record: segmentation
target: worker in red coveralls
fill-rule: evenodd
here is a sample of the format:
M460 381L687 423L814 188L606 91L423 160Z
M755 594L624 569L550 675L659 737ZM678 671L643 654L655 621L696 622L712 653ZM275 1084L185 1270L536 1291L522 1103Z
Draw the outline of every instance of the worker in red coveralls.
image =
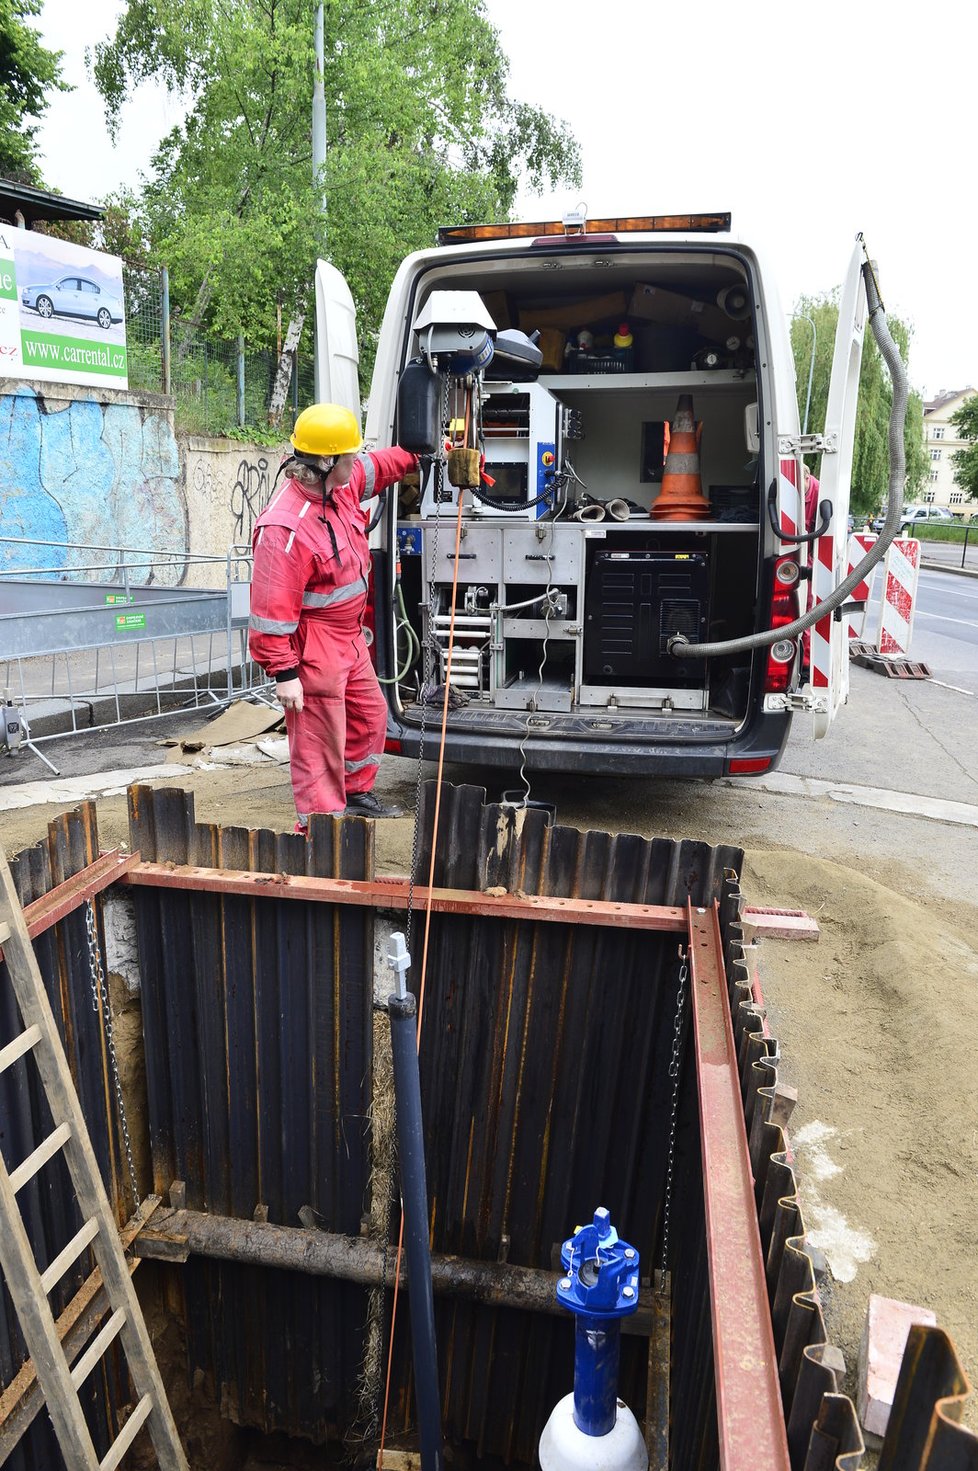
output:
M252 658L276 681L276 693L285 711L298 832L306 828L310 812L381 817L401 816L399 808L383 805L373 793L385 740L387 709L363 636L362 620L367 598L370 557L362 503L417 468L417 457L399 448L364 453L356 416L335 404L315 404L298 416L291 439L296 454L287 464L288 478L255 523L249 647Z

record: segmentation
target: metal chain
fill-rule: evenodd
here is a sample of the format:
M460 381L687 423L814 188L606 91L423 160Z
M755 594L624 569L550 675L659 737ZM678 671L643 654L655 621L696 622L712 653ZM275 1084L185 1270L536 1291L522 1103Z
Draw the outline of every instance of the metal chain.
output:
M676 1007L673 1029L672 1051L668 1071L673 1082L666 1171L664 1192L661 1267L663 1274L667 1271L671 1202L680 1081L683 1016L688 976L687 952L681 952Z
M86 926L88 941L88 953L92 987L93 1011L97 1014L101 1011L119 1115L121 1130L133 1199L133 1208L138 1207L140 1199L133 1158L131 1142L114 1039L110 1003L98 938L96 918L92 900L86 902Z

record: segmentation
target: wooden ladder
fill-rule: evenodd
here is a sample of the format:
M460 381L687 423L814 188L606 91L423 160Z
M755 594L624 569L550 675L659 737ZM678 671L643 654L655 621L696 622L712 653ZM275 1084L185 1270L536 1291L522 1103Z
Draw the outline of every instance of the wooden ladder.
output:
M55 1124L52 1134L10 1172L0 1156L0 1263L66 1464L73 1471L114 1471L145 1424L162 1471L187 1471L187 1464L167 1400L146 1325L135 1292L69 1068L7 863L0 850L0 942L25 1029L0 1050L0 1073L25 1056L33 1056ZM17 1201L17 1194L59 1150L65 1156L84 1224L43 1272L38 1268ZM99 1266L110 1308L108 1320L71 1368L59 1341L47 1295L89 1245ZM138 1401L117 1438L100 1462L78 1398L80 1387L117 1337L121 1343Z

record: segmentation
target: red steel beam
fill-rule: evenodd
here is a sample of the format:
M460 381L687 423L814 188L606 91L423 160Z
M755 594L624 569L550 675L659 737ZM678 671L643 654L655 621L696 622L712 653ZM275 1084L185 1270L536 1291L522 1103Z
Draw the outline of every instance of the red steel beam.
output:
M258 898L288 899L368 907L379 910L406 911L410 894L409 880L358 881L140 862L128 868L123 881L130 885L208 892ZM643 905L594 900L489 893L441 888L431 889L431 907L437 913L616 927L684 934L688 930L685 910L677 906ZM413 898L418 910L428 906L429 888L415 886Z
M117 849L102 854L94 862L25 907L24 914L30 939L44 932L123 876L139 863L141 855L123 853Z
M789 1471L790 1463L752 1179L717 906L688 909L690 981L701 1140L721 1471Z

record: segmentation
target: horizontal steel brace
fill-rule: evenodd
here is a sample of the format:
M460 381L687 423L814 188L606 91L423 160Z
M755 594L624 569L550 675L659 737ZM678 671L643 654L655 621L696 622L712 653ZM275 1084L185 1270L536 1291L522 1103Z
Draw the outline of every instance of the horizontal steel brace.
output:
M169 888L259 898L285 899L350 905L402 912L407 911L411 890L408 880L359 881L176 865L139 862L122 876L127 884L155 888ZM638 929L685 934L688 926L684 909L677 906L631 904L588 899L487 893L416 885L412 895L416 910L427 909L430 895L431 909L436 913Z
M24 916L30 938L34 939L123 876L139 862L139 854L127 854L114 850L100 855L95 861L24 908Z
M133 1249L138 1256L182 1263L191 1255L284 1269L374 1286L394 1286L394 1258L382 1243L322 1231L239 1219L188 1210L160 1208L135 1241ZM460 1297L487 1305L559 1315L565 1311L556 1300L557 1273L496 1262L476 1261L450 1255L431 1255L432 1287L437 1294ZM652 1320L651 1291L641 1290L638 1311L622 1320L622 1331L648 1337ZM400 1288L408 1288L406 1271L401 1270Z

